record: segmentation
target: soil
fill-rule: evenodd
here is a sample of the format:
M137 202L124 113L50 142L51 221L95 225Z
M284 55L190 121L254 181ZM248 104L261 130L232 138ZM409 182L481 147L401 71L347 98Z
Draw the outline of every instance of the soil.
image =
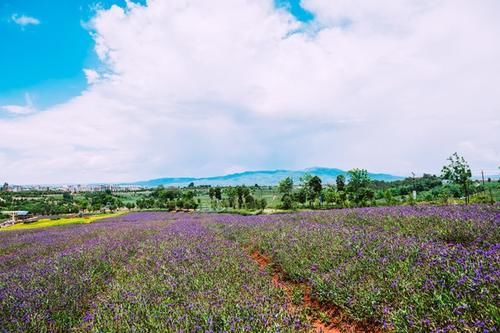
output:
M376 325L356 322L345 317L337 307L331 305L321 304L316 300L311 297L311 287L305 283L299 283L288 281L282 277L284 274L280 269L274 268L271 272L271 281L274 286L285 291L289 302L289 311L294 312L304 309L308 309L310 313L308 318L312 327L311 333L334 333L349 332L356 333L361 332L380 333L384 331ZM256 262L261 270L267 269L272 263L270 258L257 251L253 251L250 256L254 262ZM302 289L303 299L301 304L295 305L291 302L292 296L292 291L297 288Z

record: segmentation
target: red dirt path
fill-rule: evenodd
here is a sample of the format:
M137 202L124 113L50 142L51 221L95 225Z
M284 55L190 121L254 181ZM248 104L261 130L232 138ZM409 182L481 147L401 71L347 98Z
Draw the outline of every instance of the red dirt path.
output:
M364 332L381 333L381 329L372 325L366 325L354 322L343 317L339 309L333 306L326 306L311 298L311 287L304 283L298 283L287 281L281 278L280 270L273 270L271 282L275 287L283 289L290 301L293 288L298 288L302 289L304 295L302 303L297 306L290 302L289 309L292 313L300 308L306 309L307 308L312 310L313 314L308 316L312 327L311 332L318 333ZM266 269L271 263L270 258L254 250L250 256L259 266L261 270ZM320 312L323 316L327 315L329 323L325 323L317 318Z

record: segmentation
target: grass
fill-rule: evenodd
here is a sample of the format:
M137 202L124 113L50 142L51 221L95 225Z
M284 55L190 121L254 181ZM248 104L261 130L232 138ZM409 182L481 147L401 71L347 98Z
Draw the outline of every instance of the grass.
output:
M43 219L36 222L30 223L20 223L0 230L21 230L42 228L68 225L79 224L86 224L94 222L98 220L119 216L124 214L121 212L117 213L101 214L84 217L70 218L63 218L55 220L47 219Z

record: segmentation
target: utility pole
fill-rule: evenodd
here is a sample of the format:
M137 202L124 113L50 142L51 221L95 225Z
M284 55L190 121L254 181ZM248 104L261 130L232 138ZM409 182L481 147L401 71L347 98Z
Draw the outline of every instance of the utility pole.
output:
M482 179L483 187L483 191L485 194L486 190L485 183L484 172L485 171L481 170ZM491 203L495 202L493 201L493 197L492 192L490 187L489 190L489 191Z

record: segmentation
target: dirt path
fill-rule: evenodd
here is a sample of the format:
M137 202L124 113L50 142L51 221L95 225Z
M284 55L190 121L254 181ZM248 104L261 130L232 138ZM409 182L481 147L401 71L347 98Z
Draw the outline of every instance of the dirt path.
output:
M364 325L345 318L339 310L333 306L326 306L311 298L311 287L305 283L297 283L284 280L281 276L280 270L273 270L271 280L273 285L284 290L289 301L289 310L294 312L300 309L308 309L312 313L308 315L312 328L311 332L318 333L364 332L381 333L382 329L369 325ZM266 270L271 263L270 258L254 250L250 256L259 266L261 270ZM303 298L301 303L296 305L292 301L293 291L299 289L302 291ZM321 316L322 320L319 319Z

